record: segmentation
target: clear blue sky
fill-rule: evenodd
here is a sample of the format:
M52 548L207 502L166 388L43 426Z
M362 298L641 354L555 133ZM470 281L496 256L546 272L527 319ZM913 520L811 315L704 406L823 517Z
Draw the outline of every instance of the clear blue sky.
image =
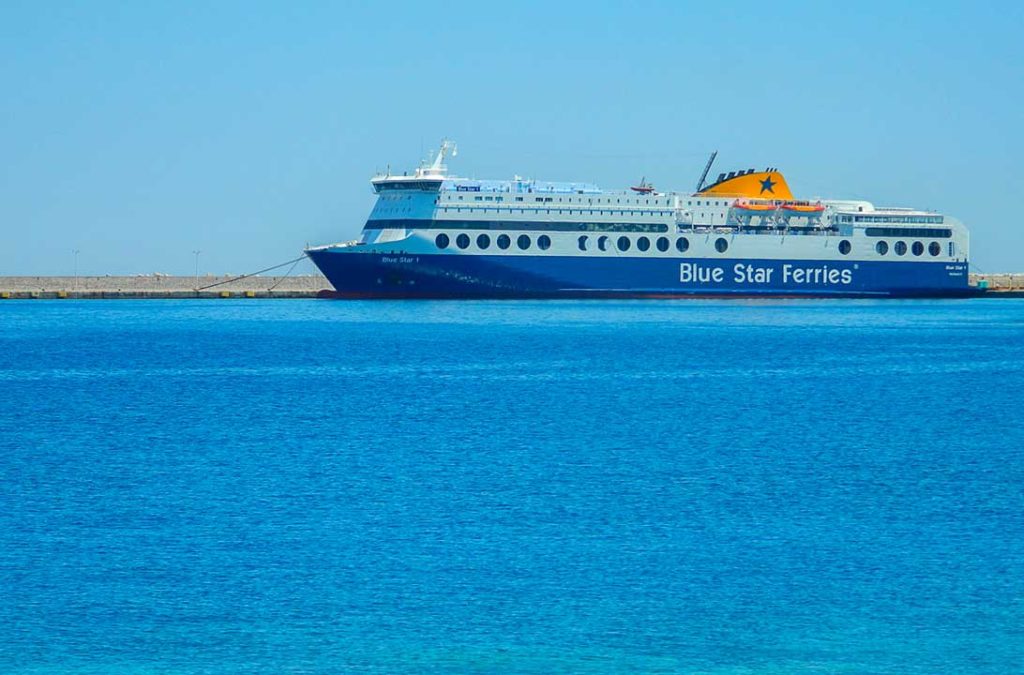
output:
M588 180L621 188L645 175L661 188L692 189L709 151L719 149L719 169L780 166L798 196L857 197L883 204L933 208L961 218L972 230L972 259L981 271L1024 271L1024 171L1024 11L1019 3L535 2L410 3L260 2L6 2L0 8L0 274L63 274L72 271L72 249L78 249L81 273L191 273L197 247L204 272L242 273L294 257L304 245L354 238L373 203L367 180L377 167L410 168L445 135L459 141L460 154L451 167L462 175L499 178L519 174L550 180Z

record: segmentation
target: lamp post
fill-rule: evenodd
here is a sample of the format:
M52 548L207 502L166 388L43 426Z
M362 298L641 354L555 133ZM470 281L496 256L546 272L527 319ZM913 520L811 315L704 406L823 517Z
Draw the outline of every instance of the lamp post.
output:
M72 252L74 257L74 286L73 290L77 295L78 289L78 265L77 263L80 250L75 248Z
M200 250L193 250L192 252L195 257L195 290L198 291L199 285L198 279L199 275L199 256L201 252Z

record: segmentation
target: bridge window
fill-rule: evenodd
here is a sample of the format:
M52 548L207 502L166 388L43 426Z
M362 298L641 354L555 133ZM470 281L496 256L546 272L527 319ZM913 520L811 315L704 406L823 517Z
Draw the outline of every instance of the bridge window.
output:
M458 235L456 240L457 246L461 249L466 249L470 244L470 240L468 235L464 233Z
M940 256L941 251L941 245L937 242L934 241L929 244L929 254L934 257Z
M550 248L551 244L550 236L546 235L541 235L538 239L537 243L539 248L542 250L546 250Z
M641 251L646 252L650 247L650 240L646 237L641 236L637 241L637 248Z
M675 245L677 250L681 253L686 252L689 247L689 240L685 237L681 237L676 240Z
M715 247L716 251L720 253L724 253L728 248L729 244L725 238L719 237L715 242Z
M517 244L518 248L522 250L526 250L530 247L531 243L531 239L528 235L522 234L517 239Z
M851 245L850 241L846 240L841 240L838 248L840 253L844 255L848 255L851 251Z
M481 249L485 249L489 248L490 244L490 239L489 235L485 234L480 234L477 238L477 246Z
M924 245L919 241L913 243L912 248L913 255L917 256L921 256L924 251Z
M876 242L876 252L880 255L886 255L889 248L887 242L883 241Z
M500 234L496 241L497 245L500 249L505 250L509 248L511 244L511 241L509 236L505 234Z

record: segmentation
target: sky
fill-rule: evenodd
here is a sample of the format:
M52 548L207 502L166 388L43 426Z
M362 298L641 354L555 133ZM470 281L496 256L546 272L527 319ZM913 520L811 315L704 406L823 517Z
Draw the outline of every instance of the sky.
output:
M971 230L972 263L978 272L1024 271L1024 232L1017 200L1024 196L1024 10L1021 3L762 2L373 2L48 2L3 0L0 17L0 275L48 275L79 274L192 274L198 249L201 273L247 273L294 258L307 246L356 238L374 201L368 180L378 168L411 169L445 136L459 143L451 172L468 177L590 181L605 187L627 187L645 176L660 189L693 190L710 151L719 151L714 171L780 166L797 197L865 198L877 204L935 209L960 218Z

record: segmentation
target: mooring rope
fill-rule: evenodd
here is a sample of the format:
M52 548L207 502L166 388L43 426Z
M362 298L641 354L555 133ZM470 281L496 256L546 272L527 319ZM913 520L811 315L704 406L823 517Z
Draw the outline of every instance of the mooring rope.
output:
M284 275L279 278L277 282L276 282L267 289L269 292L273 290L285 280L289 277L291 273L303 258L299 258L294 261L291 266Z
M295 259L284 262L252 273L245 274L229 279L195 289L197 292L237 281L254 276L283 267L290 264L294 266L300 261L304 259L307 255L303 255Z

